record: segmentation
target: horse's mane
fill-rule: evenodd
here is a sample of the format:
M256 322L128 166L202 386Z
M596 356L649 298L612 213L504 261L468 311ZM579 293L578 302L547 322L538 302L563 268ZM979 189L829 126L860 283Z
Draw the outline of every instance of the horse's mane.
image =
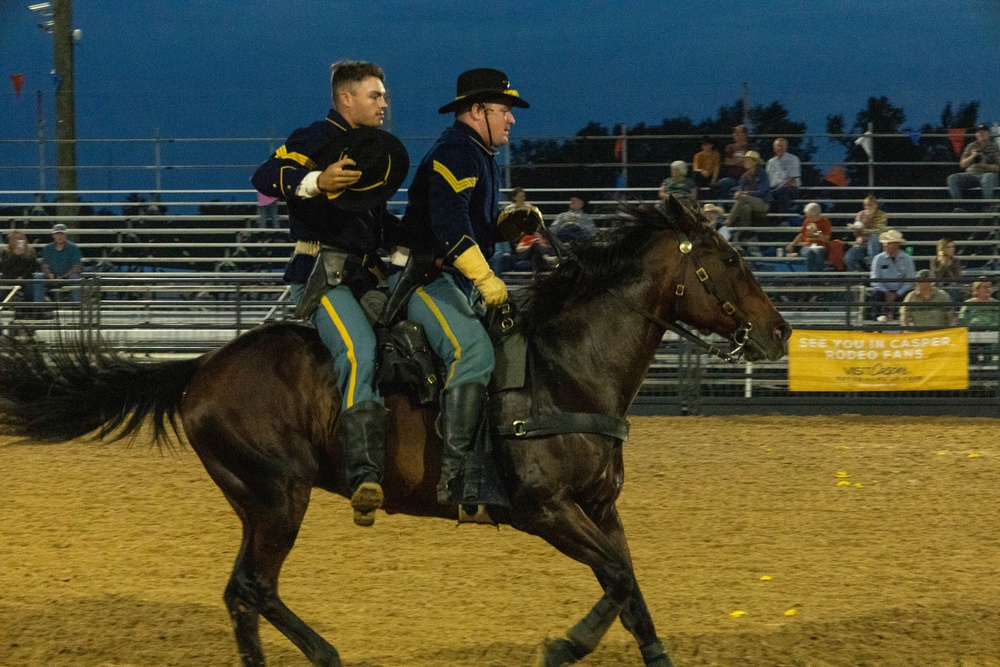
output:
M616 217L623 223L603 233L598 242L584 246L573 246L572 252L549 274L538 278L524 290L524 300L520 305L519 324L529 336L549 322L571 305L586 302L612 285L623 286L637 282L642 278L643 259L650 246L650 240L657 233L666 229L678 229L670 214L651 206L625 203L618 205Z

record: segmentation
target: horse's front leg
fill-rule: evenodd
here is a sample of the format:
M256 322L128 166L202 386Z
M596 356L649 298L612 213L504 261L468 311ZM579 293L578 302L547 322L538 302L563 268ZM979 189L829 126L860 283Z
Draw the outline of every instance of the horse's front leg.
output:
M590 567L596 573L606 592L586 616L568 630L565 638L545 641L536 667L555 667L574 663L594 650L629 599L635 586L635 579L628 559L574 501L554 496L533 512L514 511L511 522L515 528L541 537L561 552Z
M623 625L635 638L639 646L646 667L672 667L672 662L664 650L661 642L657 636L651 616L634 575L627 539L615 504L611 503L594 516L595 522L604 534L628 560L634 583L632 592L619 614ZM595 569L595 575L605 590L614 583L605 579L602 573Z

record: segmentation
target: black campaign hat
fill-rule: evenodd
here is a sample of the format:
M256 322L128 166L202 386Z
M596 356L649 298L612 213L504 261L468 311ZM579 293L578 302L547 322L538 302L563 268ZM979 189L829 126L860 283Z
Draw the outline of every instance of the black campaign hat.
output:
M455 99L439 109L439 113L443 114L454 111L469 103L480 101L489 101L494 100L508 104L513 107L529 108L529 104L521 98L516 90L512 90L507 75L502 71L486 68L468 70L459 75L456 88L457 92Z
M352 159L357 165L347 169L362 171L362 175L358 181L333 200L334 205L350 211L361 212L386 202L400 187L408 174L409 164L408 153L400 140L389 133L379 129L367 127L361 127L348 130L336 136L315 158L318 170L323 170L330 165L346 157Z

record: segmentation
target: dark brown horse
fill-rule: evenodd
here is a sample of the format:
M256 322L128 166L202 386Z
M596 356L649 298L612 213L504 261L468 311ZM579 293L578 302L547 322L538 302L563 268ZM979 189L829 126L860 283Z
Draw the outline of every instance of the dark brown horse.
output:
M265 664L257 626L262 615L296 645L314 665L342 665L336 649L284 605L277 592L279 571L294 543L314 487L348 496L336 426L339 407L329 354L312 328L292 323L266 324L197 359L144 363L97 351L84 343L54 351L8 340L0 346L0 427L4 433L49 442L65 441L93 432L116 439L134 434L151 414L158 441L166 436L178 413L189 442L242 521L243 538L224 597L244 666ZM666 215L647 208L630 208L628 221L604 244L580 251L528 290L521 322L528 337L533 381L530 388L498 392L490 400L495 422L508 424L529 414L592 413L624 418L668 325L680 320L703 332L714 332L740 345L748 361L782 357L790 330L736 251L671 198ZM502 522L542 538L568 556L592 568L605 593L564 638L543 643L538 665L569 665L593 651L616 617L634 635L646 666L670 666L638 586L616 504L623 482L622 442L612 436L575 433L527 439L510 436L495 438L495 456L512 506ZM388 512L456 519L456 509L437 504L435 491L442 445L434 429L434 410L411 408L407 400L391 396L384 509Z

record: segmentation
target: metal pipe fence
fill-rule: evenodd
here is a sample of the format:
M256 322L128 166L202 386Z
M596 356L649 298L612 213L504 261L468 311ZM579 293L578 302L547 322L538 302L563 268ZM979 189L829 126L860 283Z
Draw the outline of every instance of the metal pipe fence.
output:
M278 274L194 274L92 275L78 282L64 284L58 292L64 296L76 288L80 291L79 303L58 295L53 303L38 304L6 302L0 305L0 326L8 336L31 336L48 342L78 335L96 336L107 346L129 354L150 357L195 356L218 347L263 322L290 319L294 309ZM962 391L799 393L789 391L787 358L773 363L730 365L708 356L670 332L665 335L633 407L634 412L662 414L782 413L951 414L995 416L1000 404L1000 327L969 330L969 388ZM808 275L790 281L786 276L758 273L762 284L783 315L797 329L899 331L899 324L874 322L863 319L865 280L842 277L833 281ZM16 283L0 280L0 295L7 295ZM1000 322L1000 301L980 307L996 309Z

